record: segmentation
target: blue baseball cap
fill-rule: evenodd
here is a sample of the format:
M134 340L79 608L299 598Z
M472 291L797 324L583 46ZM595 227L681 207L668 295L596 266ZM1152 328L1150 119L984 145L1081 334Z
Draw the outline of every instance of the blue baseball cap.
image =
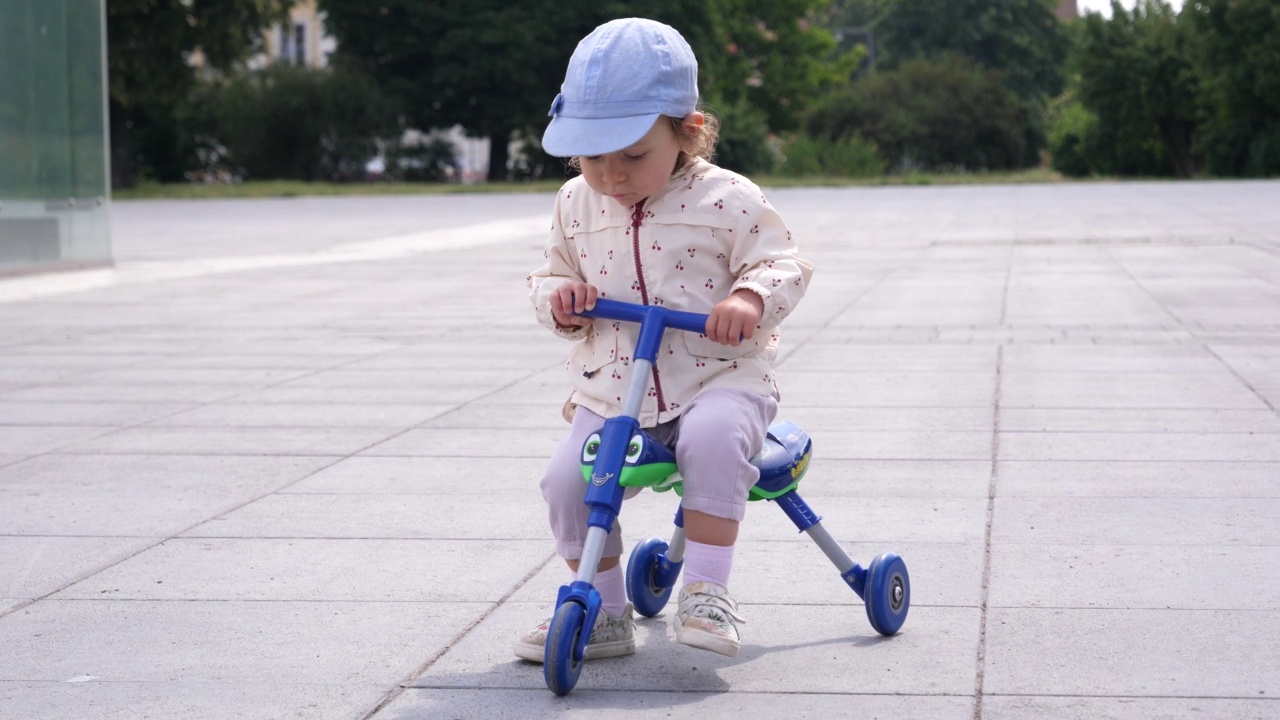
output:
M691 48L678 31L667 25L649 19L627 18L604 23L579 42L570 60L565 79L549 113L552 119L543 135L542 144L545 152L558 157L593 156L617 151L632 145L646 135L660 116L682 118L695 111L698 99L696 58Z

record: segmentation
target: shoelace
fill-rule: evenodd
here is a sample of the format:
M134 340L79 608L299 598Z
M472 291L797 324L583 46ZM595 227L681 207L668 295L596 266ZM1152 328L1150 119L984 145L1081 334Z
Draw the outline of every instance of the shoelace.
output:
M693 599L690 616L696 616L696 611L702 607L709 607L719 611L739 623L746 623L746 619L736 612L736 606L729 599L722 596L703 592L695 592L686 596L686 600Z

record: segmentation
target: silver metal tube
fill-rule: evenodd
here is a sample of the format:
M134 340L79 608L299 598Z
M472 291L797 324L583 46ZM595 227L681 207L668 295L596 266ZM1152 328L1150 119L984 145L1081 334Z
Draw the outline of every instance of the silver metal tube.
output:
M672 563L677 563L682 562L686 546L686 536L685 529L677 526L674 531L666 556L668 561Z
M823 551L840 572L843 575L852 569L855 563L819 522L805 531Z
M653 363L645 359L637 358L633 360L633 369L621 414L638 419L647 390Z
M576 579L582 581L593 584L598 565L603 555L607 533L602 527L590 526L588 531L583 550L583 554L580 560Z

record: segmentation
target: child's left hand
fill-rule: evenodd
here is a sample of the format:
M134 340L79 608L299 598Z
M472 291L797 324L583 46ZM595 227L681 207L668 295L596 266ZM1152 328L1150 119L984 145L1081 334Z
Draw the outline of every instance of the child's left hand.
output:
M706 326L706 335L715 342L736 347L745 339L750 339L762 317L764 305L763 300L758 294L749 290L741 289L734 292L731 296L714 306L708 318Z

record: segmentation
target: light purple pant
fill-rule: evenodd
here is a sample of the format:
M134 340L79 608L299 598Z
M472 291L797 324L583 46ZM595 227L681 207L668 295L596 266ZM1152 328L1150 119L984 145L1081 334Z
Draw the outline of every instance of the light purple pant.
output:
M655 439L673 448L683 481L682 508L738 521L742 521L749 491L758 479L758 470L748 462L762 447L768 428L778 408L776 399L741 390L711 389L697 394L678 419L647 430ZM581 472L581 450L586 439L603 426L605 419L583 407L577 407L569 434L555 450L541 484L543 495L549 506L549 516L558 554L567 559L579 559L582 555L587 529L588 509L583 502L586 485ZM622 551L620 524L616 522L606 541L603 558L619 556Z

